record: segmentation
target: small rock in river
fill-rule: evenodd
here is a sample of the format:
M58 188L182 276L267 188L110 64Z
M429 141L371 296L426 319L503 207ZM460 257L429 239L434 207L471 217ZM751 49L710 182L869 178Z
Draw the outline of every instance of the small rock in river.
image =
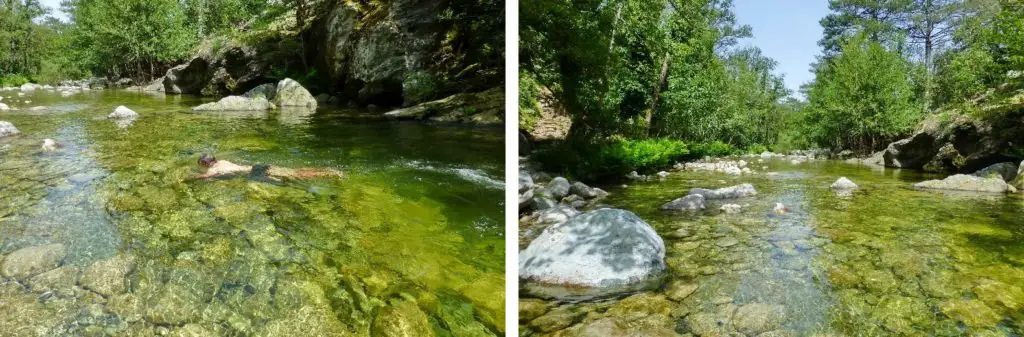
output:
M81 281L82 286L105 296L109 296L126 292L128 287L126 276L135 269L136 263L134 256L125 254L121 254L108 259L99 261L89 266L83 274Z
M845 177L841 177L829 187L834 190L847 191L854 190L860 188L855 183Z
M786 214L787 213L787 209L785 205L781 203L776 203L774 209L773 207L773 212L776 214L781 216Z
M4 137L19 134L20 132L12 123L5 121L0 121L0 137Z
M131 118L135 118L139 115L134 111L124 106L118 106L112 113L107 116L108 119L116 119Z
M721 205L720 210L723 212L727 214L736 214L740 212L742 207L740 205L734 204L726 204L722 206Z
M24 279L56 268L64 258L66 254L65 246L61 244L50 244L48 245L37 246L20 249L11 253L3 260L3 264L0 268L0 274L17 279Z
M673 200L659 207L659 209L665 211L696 211L705 209L705 196L698 194L691 194L686 196Z
M749 335L755 335L780 328L786 319L785 308L778 305L772 305L761 303L754 303L741 306L733 317L732 323L736 330Z

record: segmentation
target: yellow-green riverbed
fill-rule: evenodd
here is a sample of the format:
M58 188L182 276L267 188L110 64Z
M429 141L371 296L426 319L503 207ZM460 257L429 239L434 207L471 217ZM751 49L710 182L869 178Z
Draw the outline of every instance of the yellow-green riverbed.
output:
M200 98L141 94L124 91L91 91L67 97L41 90L19 98L15 92L0 92L3 102L20 110L0 112L0 119L12 122L22 133L0 139L0 267L0 336L383 336L388 335L491 336L504 334L503 142L501 129L400 122L369 117L369 113L322 108L312 117L289 112L192 114L190 108L203 102ZM346 177L277 183L245 178L193 180L201 171L195 160L204 151L239 164L342 169ZM132 124L118 123L104 117L121 104L142 116ZM52 153L39 149L45 137L64 145ZM53 262L37 263L51 255Z
M918 173L829 161L814 161L797 165L781 161L758 162L758 158L746 158L761 173L737 177L705 172L675 172L662 182L641 182L606 188L612 194L605 205L633 211L653 226L665 240L668 270L665 283L655 290L581 302L569 300L526 298L520 300L520 325L524 336L931 336L1024 336L1024 200L1021 196L921 191L911 188L912 183L937 177ZM685 194L693 187L716 188L751 182L759 192L757 197L709 202L707 211L698 215L666 214L656 208ZM861 186L850 196L838 195L828 187L842 175ZM718 210L725 202L744 206L740 214L725 214ZM789 211L781 216L772 211L776 203L783 203Z

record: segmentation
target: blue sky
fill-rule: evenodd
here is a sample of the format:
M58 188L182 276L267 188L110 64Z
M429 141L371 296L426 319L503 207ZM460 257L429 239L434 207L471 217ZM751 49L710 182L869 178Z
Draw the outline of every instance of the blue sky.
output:
M50 7L52 11L51 12L52 15L62 20L67 20L67 16L59 10L60 6L61 0L41 0L40 2L45 6Z
M809 72L810 64L815 61L815 56L821 53L817 41L822 37L822 29L818 21L828 14L827 0L734 0L734 9L739 23L750 25L753 29L753 38L740 40L739 45L753 45L759 47L765 55L772 58L778 62L777 72L785 75L786 86L794 92L794 96L801 97L798 92L799 86L813 79L813 74Z

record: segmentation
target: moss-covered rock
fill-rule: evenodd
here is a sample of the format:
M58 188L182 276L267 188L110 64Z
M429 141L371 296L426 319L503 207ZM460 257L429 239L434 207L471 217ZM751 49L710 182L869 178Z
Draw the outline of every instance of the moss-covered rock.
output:
M21 280L31 277L58 267L66 255L66 247L62 244L51 244L24 248L15 251L6 256L0 266L0 273L4 276Z
M372 330L374 336L391 337L419 337L417 336L429 337L434 336L433 331L429 325L428 318L414 303L407 301L403 301L396 304L386 307L379 312L373 322Z
M108 259L99 261L86 268L82 276L81 282L82 286L105 296L110 296L126 292L128 289L127 275L135 269L136 263L135 256L128 254L120 254Z
M459 94L438 100L424 103L412 107L391 111L384 115L394 118L403 119L429 120L439 122L451 122L477 124L504 124L504 91L500 87L477 93Z

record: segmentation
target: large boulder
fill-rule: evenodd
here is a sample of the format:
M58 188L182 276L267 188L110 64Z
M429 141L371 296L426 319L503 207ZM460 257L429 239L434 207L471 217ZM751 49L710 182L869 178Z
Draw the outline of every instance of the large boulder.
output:
M124 106L118 106L112 113L108 114L107 119L131 119L136 118L140 115L134 111Z
M202 90L210 79L212 77L209 70L209 61L202 57L195 57L188 62L171 68L165 75L163 79L164 91L169 94L200 94Z
M957 174L941 180L930 180L914 184L914 187L922 189L952 190L957 191L987 192L996 193L1005 193L1011 191L1012 187L1005 182L1002 178L996 177L985 178L969 175Z
M1011 162L1005 162L1001 163L997 163L975 172L972 175L985 178L986 177L996 176L1008 182L1012 181L1018 176L1018 166Z
M548 195L552 197L557 200L567 196L570 193L571 185L567 179L562 177L556 177L550 181L544 189Z
M884 162L886 167L920 169L934 157L938 149L935 145L935 135L922 131L906 139L900 140L889 144L884 153Z
M660 210L667 211L699 211L705 209L705 197L700 194L691 194L686 196L673 200L659 207Z
M13 124L7 121L0 121L0 137L4 137L19 134L20 132Z
M404 119L427 120L439 122L449 122L475 124L496 125L503 124L505 115L504 108L504 93L501 87L475 93L458 94L442 99L424 103L410 107L392 111L385 113L385 116L398 119Z
M218 101L204 104L195 107L191 110L196 112L209 111L264 111L273 109L275 106L266 99L262 97L250 98L239 96L228 96Z
M276 90L272 101L282 108L287 107L291 107L304 108L314 110L317 108L318 104L314 96L309 91L296 81L287 78L277 83Z
M246 92L243 96L249 98L259 98L261 97L269 101L274 100L277 89L277 85L274 83L266 83L258 86Z
M281 55L267 48L274 48L274 44L248 44L226 38L215 38L202 43L197 54L186 63L170 68L163 78L164 91L169 94L189 94L214 96L238 94L268 80L267 75L270 70L270 64L280 64L288 60L275 59Z
M600 209L575 216L565 223L549 227L520 253L519 264L519 277L525 281L553 285L587 287L605 287L631 284L657 276L665 269L665 248L662 240L651 226L631 212L618 209Z
M0 266L0 273L4 276L21 280L26 279L41 273L57 268L66 255L66 249L64 245L60 244L51 244L24 248L14 251L5 258Z
M757 195L757 192L753 185L746 183L739 185L712 190L701 188L695 188L690 190L689 195L702 195L706 200L728 199L748 197Z

